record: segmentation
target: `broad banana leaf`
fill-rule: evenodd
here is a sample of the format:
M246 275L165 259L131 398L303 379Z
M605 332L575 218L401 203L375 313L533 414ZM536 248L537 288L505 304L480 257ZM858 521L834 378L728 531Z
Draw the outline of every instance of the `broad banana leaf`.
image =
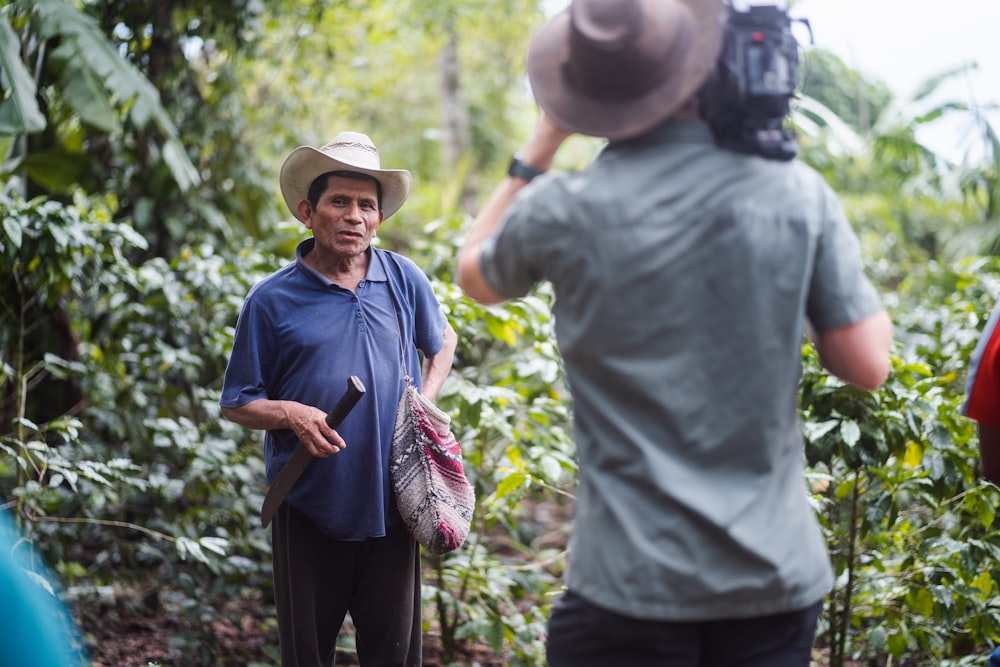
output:
M47 120L40 110L36 98L36 87L33 79L20 57L19 46L20 42L12 27L5 20L0 20L0 84L3 88L3 98L0 102L0 134L18 134L39 132L47 126Z

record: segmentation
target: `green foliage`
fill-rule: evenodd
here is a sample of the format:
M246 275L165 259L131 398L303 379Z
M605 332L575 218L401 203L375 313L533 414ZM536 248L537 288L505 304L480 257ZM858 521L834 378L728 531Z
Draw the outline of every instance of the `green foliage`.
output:
M74 347L65 344L72 336L65 307L67 297L86 297L103 288L114 289L125 278L120 270L123 252L144 241L128 228L110 223L98 213L91 214L74 207L66 207L50 201L36 200L29 202L0 196L0 218L2 222L0 277L3 287L0 292L2 324L0 328L0 381L4 388L0 422L5 432L12 428L20 447L24 445L27 430L38 431L46 427L47 420L64 418L64 413L51 410L51 403L62 396L57 383L80 370ZM31 401L30 389L44 392L41 401ZM48 329L39 325L53 321L61 326ZM22 484L28 471L24 469L17 475Z
M452 415L457 438L462 442L468 476L477 489L477 504L472 532L464 549L441 558L430 558L433 573L424 586L425 600L433 607L446 663L456 660L462 641L485 640L509 665L544 665L544 628L549 600L559 589L559 576L564 566L565 525L548 525L552 518L569 514L567 487L574 482L576 469L569 432L570 409L560 360L552 338L551 292L541 287L536 294L500 306L484 307L466 298L450 279L454 252L452 227L465 223L460 217L428 224L410 250L410 255L431 273L434 287L459 338L455 369L438 398L438 405Z
M257 234L274 223L276 208L269 185L262 184L248 145L240 137L244 124L240 102L241 84L233 75L232 51L247 47L260 5L243 1L205 3L193 1L154 3L99 1L77 6L65 0L36 1L5 4L0 20L0 78L6 82L0 105L0 148L7 156L0 174L6 188L30 197L45 195L66 201L82 190L105 202L115 221L126 221L147 239L149 256L173 257L185 246L227 241L231 227Z
M543 20L539 3L529 0L480 0L457 2L430 0L318 3L272 2L262 17L264 30L256 47L241 64L238 74L243 89L248 127L244 138L267 174L276 174L289 149L302 144L322 145L341 130L351 129L369 134L380 150L383 166L404 167L414 172L414 189L407 204L380 233L391 234L391 229L410 229L454 212L467 171L475 182L491 166L507 161L535 114L523 77L524 48L531 31ZM450 37L457 38L457 66L461 98L468 117L468 154L453 158L447 155L441 58ZM491 189L493 182L483 181L478 187Z
M263 497L264 478L260 439L219 418L218 396L239 305L251 285L273 266L273 261L248 250L227 260L202 247L186 249L170 263L154 258L136 269L130 289L112 292L81 306L79 317L88 342L81 346L81 359L88 369L79 382L93 402L87 421L94 438L121 453L138 469L142 487L109 499L102 512L118 521L145 525L166 536L157 541L123 541L112 535L101 535L103 556L138 572L154 569L180 586L162 600L205 629L205 634L187 638L192 655L205 665L224 653L207 622L220 614L225 600L241 594L242 589L263 586L269 572L269 546L255 519Z
M820 102L838 118L856 131L862 133L868 130L872 124L891 103L893 95L883 82L867 78L864 74L849 67L836 55L823 49L809 48L802 51L801 61L800 90L802 94Z
M140 70L160 92L164 111L174 118L187 156L195 166L202 186L187 190L156 159L156 135L129 125L102 144L100 172L106 179L102 186L117 196L117 217L127 219L150 240L150 254L166 258L174 257L184 248L207 243L219 248L229 245L234 234L264 236L277 219L277 202L272 195L272 178L262 179L255 154L258 148L248 135L242 100L243 84L235 71L241 51L251 49L259 35L259 17L264 3L242 0L219 0L209 3L192 0L178 0L168 3L119 2L112 0L89 2L86 10L96 18L118 53Z
M859 75L836 75L843 65L834 57L819 50L809 52L806 62L810 75L792 115L799 132L803 159L822 173L832 187L844 197L856 228L869 236L870 256L880 258L887 269L896 273L890 286L928 261L954 261L970 255L997 253L996 223L1000 188L997 135L983 109L957 100L940 98L941 84L964 74L966 67L932 76L910 100L895 100L883 90L859 79ZM963 155L940 154L923 142L924 132L945 119L955 127L966 127L967 136L956 139L956 145L969 144L974 148ZM844 98L863 105L871 97L880 103L866 107L871 113L868 123L858 123L844 109ZM853 98L849 92L856 83L857 90Z
M473 531L462 551L426 560L425 617L451 662L459 661L464 643L486 643L510 665L544 665L545 617L561 585L576 469L570 433L571 403L552 333L551 290L543 284L529 297L489 308L471 302L453 285L453 257L469 220L460 213L465 184L489 189L535 117L520 67L528 34L542 17L538 3L520 0L299 3L93 1L81 4L49 0L5 4L0 17L0 146L8 155L5 192L27 188L50 198L0 197L0 497L66 584L82 597L111 583L154 587L141 602L190 620L199 631L174 640L185 659L208 666L226 652L210 627L229 614L227 603L269 589L269 544L256 522L264 485L260 435L221 420L217 400L239 307L251 285L286 261L303 230L288 218L275 188L279 162L296 144L321 143L343 128L366 130L381 147L384 165L409 167L417 178L406 208L380 230L381 243L409 254L427 271L459 337L456 365L438 403L454 417L478 500ZM958 414L969 353L1000 290L1000 267L987 259L950 263L980 250L996 234L997 140L988 122L979 124L987 160L955 165L920 144L918 129L940 117L977 111L959 103L897 105L883 88L817 51L810 54L806 94L797 110L804 156L839 190L897 324L892 377L880 391L865 394L831 379L804 345L802 395L810 484L837 575L821 631L834 663L961 665L999 632L996 507L1000 490L979 480L973 425ZM460 97L469 118L467 155L449 159L444 148L441 57L457 58ZM560 166L577 167L592 157L596 142L575 140L560 154Z
M50 127L37 100L46 96L45 106L51 110L65 106L65 112L54 113L51 121L60 124L61 142L44 151L24 151L5 167L5 173L23 170L27 177L53 192L66 193L85 176L86 160L76 146L85 126L104 133L114 132L122 126L121 114L138 128L155 127L163 138L157 149L182 191L199 183L199 177L179 140L176 127L161 105L158 92L133 65L120 58L94 19L61 0L33 0L29 3L15 2L7 7L11 19L25 32L20 41L8 23L0 29L0 70L11 84L11 94L0 107L0 132L9 134L38 133ZM48 70L51 78L36 82L29 69ZM17 58L19 46L23 46L26 63Z
M17 35L8 23L0 21L0 70L5 76L10 88L10 95L0 103L0 133L17 134L42 131L46 123L35 98L34 82L29 71L19 56L19 41Z
M827 535L838 585L829 598L824 629L833 667L858 659L885 663L886 658L916 660L918 664L938 664L987 644L1000 630L1000 607L994 603L1000 574L993 509L1000 498L1000 490L978 478L978 452L973 445L972 423L960 416L964 374L977 333L994 304L988 286L995 286L1000 264L977 261L926 277L910 296L918 303L895 311L897 338L891 378L880 391L865 394L827 377L810 348L804 351L805 371L802 386L803 414L815 501ZM948 294L939 301L926 298L940 289Z
M243 431L219 419L216 396L238 306L264 259L249 251L228 265L204 248L185 252L171 264L155 259L135 269L124 258L129 248L144 244L130 228L107 221L107 212L65 207L51 201L0 198L3 299L0 357L4 390L4 434L0 439L0 493L30 538L68 583L85 583L89 588L133 578L142 581L153 570L179 585L175 602L190 618L210 619L219 613L215 603L247 585L259 585L264 575L266 545L252 527L264 482L258 444L245 444ZM38 346L37 325L56 308L82 340L71 358ZM70 380L86 398L88 409L78 418L79 405L53 403L53 385ZM205 660L219 653L209 634L190 639Z

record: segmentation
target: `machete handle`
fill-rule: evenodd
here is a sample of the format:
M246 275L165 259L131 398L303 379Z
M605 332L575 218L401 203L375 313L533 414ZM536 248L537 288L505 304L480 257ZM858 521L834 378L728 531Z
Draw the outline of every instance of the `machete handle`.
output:
M332 428L337 428L354 407L366 391L365 387L358 377L353 375L348 378L348 388L335 405L326 416L326 424Z
M266 528L287 494L314 457L303 444L299 444L292 456L279 471L273 483L267 491L261 510L261 525ZM327 414L326 423L332 428L336 428L354 407L366 391L360 379L351 375L348 379L348 388L331 411Z

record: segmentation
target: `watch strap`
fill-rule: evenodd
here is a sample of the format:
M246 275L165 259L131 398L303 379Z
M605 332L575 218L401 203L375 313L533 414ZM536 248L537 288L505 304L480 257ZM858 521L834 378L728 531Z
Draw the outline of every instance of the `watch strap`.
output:
M529 182L546 172L544 170L533 166L523 161L519 155L515 154L512 159L508 168L508 175L513 178L520 178Z

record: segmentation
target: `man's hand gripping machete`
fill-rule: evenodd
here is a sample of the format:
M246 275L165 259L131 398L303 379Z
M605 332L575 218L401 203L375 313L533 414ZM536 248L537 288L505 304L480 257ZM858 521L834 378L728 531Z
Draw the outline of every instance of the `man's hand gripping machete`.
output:
M261 511L261 525L266 528L289 491L294 485L309 464L314 458L305 446L300 444L290 459L278 473L273 483L268 490ZM326 417L326 423L332 428L336 429L350 412L364 394L366 390L360 379L355 376L349 376L347 389Z

